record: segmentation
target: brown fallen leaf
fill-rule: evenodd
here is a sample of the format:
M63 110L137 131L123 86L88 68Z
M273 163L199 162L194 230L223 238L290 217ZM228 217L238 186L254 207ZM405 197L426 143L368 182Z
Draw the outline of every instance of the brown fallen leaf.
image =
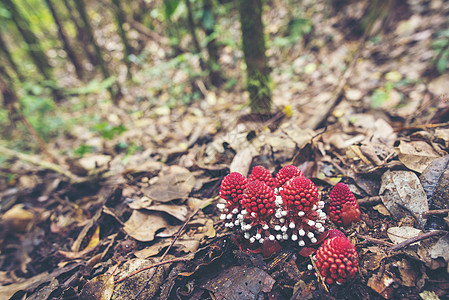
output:
M101 275L95 277L91 280L86 283L83 288L80 294L80 299L91 300L107 300L111 299L114 289L114 276L111 274L107 274Z
M398 156L399 160L409 169L417 172L422 173L431 162L440 156L429 144L423 141L415 141L409 142L401 141L399 145L396 149Z
M124 229L126 233L135 239L141 241L145 242L152 241L156 233L161 230L172 227L166 220L160 212L145 212L134 210L131 216L125 223Z

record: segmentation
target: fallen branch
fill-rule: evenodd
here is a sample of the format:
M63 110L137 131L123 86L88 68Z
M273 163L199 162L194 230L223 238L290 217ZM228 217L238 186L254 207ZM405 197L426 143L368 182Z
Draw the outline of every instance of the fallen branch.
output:
M402 242L391 247L390 248L391 251L397 251L413 243L438 235L443 234L447 234L448 232L449 231L439 230L435 230L427 233L416 236L408 239Z
M65 176L73 183L78 183L86 181L86 178L82 178L77 176L59 165L44 160L39 157L23 153L4 147L0 145L0 153L4 154L10 157L15 157L23 161L42 167L42 168L51 170L61 174Z
M358 204L364 206L374 205L382 203L382 197L380 196L374 196L372 197L365 197L357 200Z
M422 217L426 218L427 217L431 215L445 215L449 213L449 209L439 209L437 210L432 210L426 211L422 213Z
M375 244L391 247L395 244L386 241L374 238L369 236L357 234L357 237L362 239L370 243Z

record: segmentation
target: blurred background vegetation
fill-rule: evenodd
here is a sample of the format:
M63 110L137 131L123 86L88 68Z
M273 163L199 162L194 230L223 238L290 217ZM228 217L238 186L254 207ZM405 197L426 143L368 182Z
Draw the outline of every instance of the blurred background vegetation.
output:
M106 104L124 108L127 114L142 118L142 105L158 116L177 106L187 106L207 96L207 91L241 92L246 88L249 93L248 107L254 113L271 115L274 111L271 101L272 82L270 72L276 72L276 66L268 66L266 52L289 56L289 50L299 45L308 45L313 38L315 12L324 10L327 18L344 17L347 6L362 4L348 0L307 1L293 0L262 1L201 0L140 0L132 1L110 0L0 0L0 87L1 93L0 124L1 141L6 147L22 152L43 152L49 158L54 158L47 145L59 137L73 135L72 128L78 124L88 127L90 131L107 140L120 135L130 129L120 121L114 122L99 113ZM405 2L397 0L363 1L362 14L355 19L347 19L345 25L353 39L365 39L377 44L379 28L387 28L389 21ZM441 75L447 71L449 56L449 29L443 28L432 33L433 60L430 69ZM263 26L263 14L276 4L280 1L287 11L280 27L267 33ZM80 157L95 150L93 146L82 144L73 149L58 147L58 152ZM392 88L391 82L373 91L373 107L381 105ZM133 152L140 148L133 143L120 143L115 148ZM303 72L312 73L316 65L308 64Z

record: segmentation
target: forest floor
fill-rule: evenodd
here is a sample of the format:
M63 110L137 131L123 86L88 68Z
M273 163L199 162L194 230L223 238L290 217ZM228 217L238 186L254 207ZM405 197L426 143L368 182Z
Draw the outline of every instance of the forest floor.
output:
M25 158L11 160L9 171L15 174L14 180L1 183L0 299L346 299L443 299L449 297L448 213L434 214L436 231L429 236L421 235L434 225L425 225L429 210L448 208L446 188L449 138L449 74L440 75L435 68L433 43L448 26L449 4L445 1L411 1L396 8L374 38L368 39L351 27L361 13L354 4L335 14L324 9L324 2L318 1L306 10L314 30L294 44L281 34L287 32L288 8L275 1L277 6L264 15L270 43L268 54L272 68L274 113L270 116L250 115L240 67L242 53L228 46L221 48L221 62L227 78L237 78L234 88L210 89L200 80L189 82L189 68L198 68L198 61L186 54L185 60L169 64L158 54L168 45L157 41L148 42L148 68L135 74L133 80L123 87L124 98L118 107L92 96L85 99L84 108L66 118L96 113L112 124L123 124L126 129L108 139L85 124L74 126L70 135L59 136L49 146L73 176L71 180L42 163L32 164ZM311 258L299 255L299 247L287 246L271 257L242 250L237 243L239 232L224 227L217 206L222 178L234 170L247 176L255 165L264 165L273 175L286 164L294 164L318 186L321 199L328 205L328 193L337 182L346 182L358 199L361 210L361 221L341 229L355 246L359 257L359 272L355 278L341 285L324 285L307 266ZM238 40L239 21L230 17L229 26L236 35L222 38ZM94 150L80 157L70 156L70 149L79 149L84 145ZM196 101L180 106L184 94L200 93ZM330 221L326 221L327 228L338 228ZM406 240L414 244L399 244Z

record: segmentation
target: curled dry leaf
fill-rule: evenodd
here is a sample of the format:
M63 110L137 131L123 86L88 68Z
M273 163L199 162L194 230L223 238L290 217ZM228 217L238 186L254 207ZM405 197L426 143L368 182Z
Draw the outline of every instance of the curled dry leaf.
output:
M156 233L157 232L171 226L159 212L143 212L134 210L131 216L125 223L124 229L126 233L135 239L144 242L152 241Z
M179 166L174 165L174 166L167 167L162 170L159 175L159 180L155 183L144 189L142 192L150 198L154 200L162 202L166 202L177 199L183 199L187 198L190 193L195 185L196 180L194 175L187 169Z
M433 149L431 145L423 141L415 141L409 142L401 141L399 145L396 149L398 156L399 160L409 169L420 173L424 171L429 164L434 160L439 157L439 154Z
M425 223L425 219L422 218L421 214L426 211L428 211L428 207L427 198L423 188L418 178L415 173L407 171L389 171L389 170L382 175L380 192L378 193L383 196L382 201L385 206L392 215L394 219L398 220L410 214L417 220L419 226L422 227Z
M433 160L429 165L422 173L420 177L420 180L425 191L430 209L445 209L449 208L449 171L448 167L449 161L449 155ZM439 216L429 216L426 227L433 229L443 229L445 224L444 220Z
M400 227L392 227L388 228L387 232L388 236L393 243L398 244L410 238L412 238L418 236L422 231L418 229L411 227L407 226L404 226Z

